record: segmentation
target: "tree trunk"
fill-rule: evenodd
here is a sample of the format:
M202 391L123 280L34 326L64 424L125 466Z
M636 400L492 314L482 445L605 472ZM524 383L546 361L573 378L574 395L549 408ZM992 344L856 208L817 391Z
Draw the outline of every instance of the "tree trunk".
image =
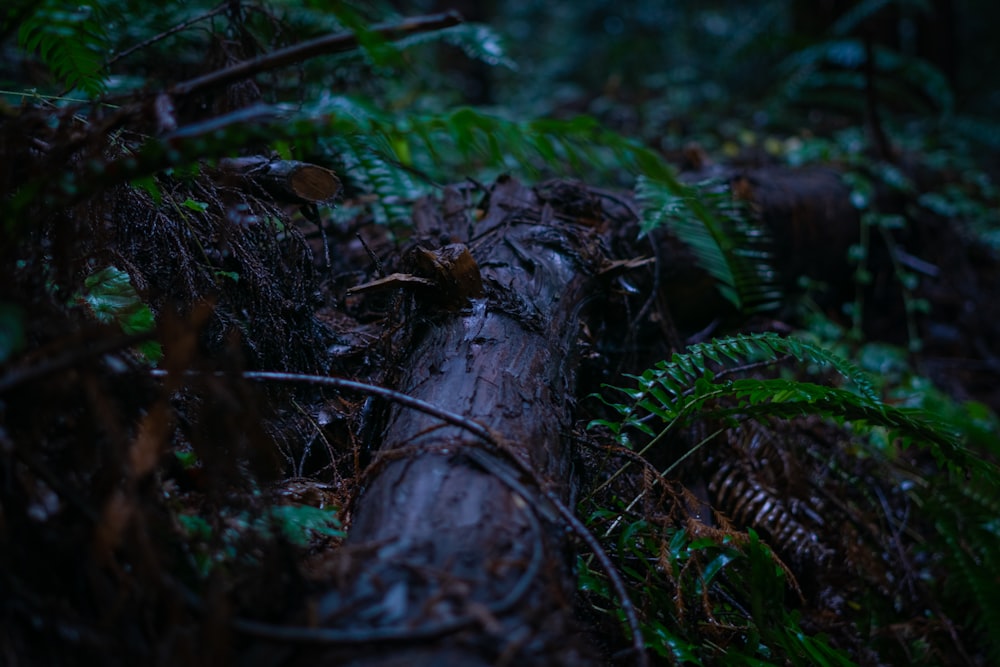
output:
M502 446L499 451L464 429L401 406L391 406L372 478L358 501L345 550L356 555L343 581L351 584L328 593L318 605L319 622L385 640L364 646L326 651L318 664L389 665L597 664L592 650L577 634L573 621L574 584L569 573L564 532L536 480L540 479L565 500L572 494L570 464L564 435L571 425L580 311L593 291L602 259L595 227L567 221L533 191L513 180L501 179L490 192L485 214L471 229L471 251L481 268L485 296L452 310L425 299L417 306L428 312L398 387L401 392L489 427ZM453 237L470 233L463 207L450 206L460 194L452 190L446 198L443 218L425 205L416 213L418 227ZM525 463L535 474L524 474L513 458ZM573 199L590 197L582 189Z

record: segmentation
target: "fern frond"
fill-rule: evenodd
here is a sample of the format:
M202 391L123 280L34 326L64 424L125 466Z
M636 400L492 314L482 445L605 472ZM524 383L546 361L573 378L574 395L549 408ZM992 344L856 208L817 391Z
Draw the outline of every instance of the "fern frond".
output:
M650 229L665 222L694 252L702 266L717 280L720 291L733 305L753 313L776 307L782 296L762 229L750 221L744 210L724 192L715 192L707 185L697 188L679 183L670 167L654 152L631 140L603 129L595 119L583 116L568 120L538 119L520 123L467 107L431 115L398 117L373 108L370 104L342 96L329 96L320 101L312 113L333 118L331 128L338 136L331 144L339 146L350 137L376 137L381 148L371 148L366 154L369 166L379 166L379 171L365 175L366 162L355 157L343 172L350 178L355 164L362 170L357 179L366 181L365 190L384 196L403 196L393 186L409 188L413 180L389 165L400 162L433 178L463 170L467 173L520 171L534 177L548 171L566 176L567 165L577 172L602 178L601 165L610 164L633 171L638 177L637 195L645 212L644 229ZM384 188L371 183L376 175Z
M890 5L896 5L902 10L906 10L927 13L931 12L928 0L862 0L838 18L831 28L831 32L835 35L844 35L852 33L868 19Z
M717 339L691 347L687 354L677 354L668 362L661 362L636 378L637 388L615 388L631 400L626 403L608 403L622 416L619 423L601 420L594 423L607 426L624 441L630 428L659 439L648 418L654 414L669 427L696 418L736 419L817 415L860 428L883 427L905 445L912 443L928 449L940 466L969 472L990 480L1000 479L996 466L976 457L963 446L961 437L946 421L937 419L922 410L896 407L885 403L875 394L871 380L855 366L820 347L804 341L765 333ZM720 380L716 375L744 364L776 362L784 357L794 358L801 363L828 366L850 381L852 390L787 379L752 379Z
M501 35L488 25L477 23L463 23L440 31L416 34L397 41L397 46L402 49L427 43L442 41L460 49L470 58L481 61L492 66L500 66L515 70L517 65L506 54Z
M641 384L656 382L661 384L676 397L684 394L692 383L708 371L711 362L718 368L745 363L778 362L784 357L791 357L802 363L831 368L852 384L858 394L872 401L878 400L870 377L851 362L820 346L801 339L784 337L770 332L764 332L713 339L704 343L689 346L685 354L675 354L669 362L663 360L657 364L655 370L648 371L641 376Z
M1000 567L1000 509L995 498L995 487L988 490L979 488L979 484L956 483L928 488L916 499L931 518L942 540L935 542L935 554L942 558L942 567L948 576L942 578L946 595L956 619L975 629L983 640L991 663L1000 665L1000 640L996 640L996 630L1000 625L1000 580L996 577Z
M427 193L427 188L421 186L401 167L390 146L373 141L361 135L328 138L325 142L339 163L338 172L363 192L376 195L371 207L377 224L400 224L409 220L412 201Z
M22 22L18 31L18 45L28 53L37 53L52 73L69 89L78 89L92 98L100 97L106 90L106 81L101 75L105 53L108 49L109 40L102 21L95 6L83 5L69 7L64 3L47 0L40 5L33 14Z
M757 312L777 307L783 292L775 281L776 272L770 264L771 254L767 246L767 238L761 227L752 223L745 209L724 193L712 192L710 182L695 187L674 183L667 183L639 176L636 192L643 214L643 229L648 230L665 225L694 252L700 264L717 282L719 292L735 306L749 312Z
M778 70L784 73L786 81L783 87L783 94L787 99L816 101L817 97L827 96L831 106L859 105L863 102L834 94L839 90L857 91L860 96L866 82L861 68L867 56L864 43L858 38L842 37L821 42L801 50L786 58ZM897 105L919 108L932 104L943 113L950 113L954 106L954 95L943 71L928 62L877 44L874 49L875 84L880 98L897 101Z

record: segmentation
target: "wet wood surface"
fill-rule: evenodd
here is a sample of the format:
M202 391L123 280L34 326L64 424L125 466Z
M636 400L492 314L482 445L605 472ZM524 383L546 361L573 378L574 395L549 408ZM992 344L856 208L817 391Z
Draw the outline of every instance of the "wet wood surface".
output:
M350 652L351 664L490 665L510 660L510 664L594 664L590 648L578 636L572 618L574 589L565 532L547 507L538 480L567 500L572 493L566 434L571 424L575 386L575 349L581 309L588 301L601 260L594 220L580 225L514 180L502 180L493 187L483 216L476 224L447 208L459 196L454 191L446 197L443 216L427 205L417 208L418 227L464 241L478 264L482 285L462 273L454 279L473 282L463 303L415 295L421 320L397 390L489 427L505 451L495 452L475 435L417 411L390 406L373 478L358 500L346 547L367 553L352 571L350 589L330 592L318 609L321 624L357 626L359 635L384 633L385 643ZM530 467L535 476L520 473L513 457ZM463 254L450 243L450 256Z

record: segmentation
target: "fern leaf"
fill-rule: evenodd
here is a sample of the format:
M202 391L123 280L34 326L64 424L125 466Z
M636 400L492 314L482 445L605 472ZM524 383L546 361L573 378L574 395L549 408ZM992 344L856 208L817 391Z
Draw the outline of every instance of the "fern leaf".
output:
M109 40L97 11L93 6L83 5L66 8L65 4L49 0L42 3L33 14L22 22L18 31L18 45L27 52L37 52L46 66L69 89L78 89L90 97L98 97L106 92L106 81L101 75L104 57L108 49Z
M710 360L718 363L723 355L735 364L753 362L780 361L782 356L791 356L801 363L810 363L831 368L851 383L859 394L871 400L878 400L870 378L864 371L840 356L820 346L801 339L784 337L770 332L751 334L740 334L689 346L683 355L676 354L670 363L661 362L656 366L659 372L670 372L674 368L683 368L691 357ZM692 373L686 373L683 380L692 383L696 376ZM699 364L704 367L704 360Z
M629 427L649 434L648 415L654 415L670 425L697 417L731 419L775 417L792 418L807 415L817 415L860 428L883 427L905 444L913 443L928 449L941 467L968 471L985 480L1000 480L997 467L975 456L963 446L962 437L946 420L935 418L925 411L888 405L877 396L867 375L851 363L820 347L803 340L784 338L772 333L731 336L691 346L685 354L675 354L669 362L661 362L638 378L638 389L614 388L631 398L631 403L613 405L623 419L616 433L622 439ZM783 357L792 357L801 363L829 366L848 380L853 390L787 379L754 379L718 380L716 372L747 363L778 362ZM718 363L724 356L730 362Z
M896 5L903 9L914 9L923 13L930 13L931 9L928 0L862 0L838 18L831 28L831 32L835 35L845 35L854 31L866 21L889 5Z
M694 252L700 264L716 281L720 293L736 307L752 312L775 308L783 295L775 282L776 273L769 263L770 255L766 247L767 239L758 226L752 224L735 203L724 195L711 192L707 183L697 188L673 182L662 182L640 175L635 193L643 210L643 229L648 230L665 225Z
M943 581L946 594L954 615L976 630L982 638L991 663L1000 665L1000 642L996 638L996 628L1000 626L1000 582L995 574L1000 570L1000 534L994 488L987 493L980 493L974 487L964 483L931 486L918 501L932 518L941 539L940 543L935 542L936 554L943 558L943 567L948 575Z
M382 224L404 223L409 220L411 201L426 193L426 189L417 184L409 174L399 166L398 158L391 147L384 144L380 145L360 135L330 138L325 142L340 164L338 171L361 191L377 196L371 207L377 223Z
M415 34L400 40L396 44L398 48L403 49L427 43L443 41L460 49L470 58L481 61L492 66L501 66L513 70L517 69L516 64L507 56L501 35L488 25L477 23L464 23L438 31Z

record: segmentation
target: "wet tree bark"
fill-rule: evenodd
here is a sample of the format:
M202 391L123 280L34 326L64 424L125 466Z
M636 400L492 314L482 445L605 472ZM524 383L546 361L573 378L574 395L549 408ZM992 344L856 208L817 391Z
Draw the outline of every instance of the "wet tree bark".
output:
M573 584L562 532L536 481L541 480L565 500L573 493L565 433L571 425L580 312L594 290L602 259L596 226L568 220L533 191L512 180L501 180L492 188L484 217L471 227L453 191L445 200L443 217L424 205L416 214L418 228L466 238L482 273L483 295L455 308L421 297L424 321L398 388L402 392L485 425L502 443L502 451L492 450L474 434L408 408L391 406L372 479L357 502L346 549L359 554L348 578L351 585L326 594L318 610L320 624L355 627L359 636L380 637L378 644L326 652L322 664L389 665L597 664L592 650L577 635L572 618ZM522 474L512 457L531 467L536 476Z

